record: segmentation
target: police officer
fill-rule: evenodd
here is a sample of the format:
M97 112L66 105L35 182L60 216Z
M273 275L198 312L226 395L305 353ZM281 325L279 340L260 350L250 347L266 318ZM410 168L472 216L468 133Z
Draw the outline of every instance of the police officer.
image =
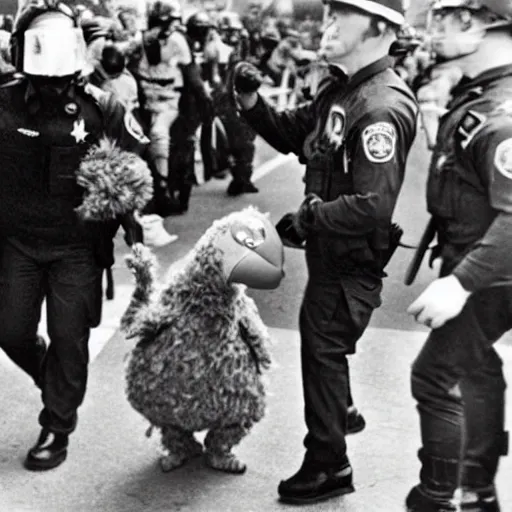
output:
M178 206L169 193L170 176L169 171L170 128L178 115L179 103L185 80L184 76L192 62L192 57L184 35L179 28L182 22L181 6L179 0L157 0L147 3L147 29L142 36L142 50L138 59L131 63L131 70L139 85L143 117L151 143L149 147L149 159L155 178L155 201L156 213L164 217L172 213Z
M184 70L184 84L179 103L179 113L171 128L171 143L169 161L169 165L171 180L170 187L178 202L178 210L174 213L184 213L188 210L192 187L197 183L195 175L195 159L196 135L200 126L210 125L213 118L213 101L202 77L201 68L204 49L213 27L212 21L204 11L198 11L189 17L186 22L186 42L191 53L191 62ZM205 145L209 145L209 141L204 141Z
M225 11L219 16L218 27L220 38L218 66L221 79L220 84L214 92L216 111L225 129L229 151L230 171L232 175L232 180L228 186L227 191L228 196L236 196L246 193L258 193L258 189L251 180L255 150L255 143L256 133L243 118L239 116L227 85L231 82L231 74L235 65L249 56L244 34L245 30L239 15L235 12Z
M441 119L427 183L427 204L437 230L438 247L436 252L441 258L440 277L429 285L408 310L417 320L432 329L412 368L412 393L418 404L422 444L419 454L421 464L420 483L412 489L405 502L410 512L433 512L462 510L476 512L498 512L500 508L494 485L500 457L507 452L507 436L504 430L505 386L501 360L492 345L512 326L512 269L510 233L512 228L512 114L510 103L512 84L512 5L507 0L440 0L433 6L431 34L433 50L444 67L450 63L461 71L464 77L452 93L447 112ZM462 487L462 504L453 503L454 491Z
M296 504L308 503L353 491L352 469L347 454L346 436L347 430L348 371L347 355L355 353L356 343L368 325L373 310L380 305L383 271L390 245L391 218L403 180L407 156L416 132L417 105L411 92L391 68L388 52L404 19L403 2L396 0L368 0L363 3L350 0L332 0L326 6L326 25L319 54L329 63L330 74L320 85L312 102L295 110L278 113L254 91L260 82L257 72L248 64L242 63L236 68L235 85L244 116L263 138L282 153L295 152L306 165L305 186L306 198L298 211L287 215L277 225L285 242L305 247L308 279L300 314L302 373L307 433L304 442L306 452L302 466L296 474L280 483L278 490L281 500Z
M2 327L0 345L13 362L31 376L42 391L43 408L39 416L41 435L25 460L26 469L45 470L59 465L66 458L68 437L76 427L78 409L86 392L89 330L100 323L102 299L102 273L105 261L113 256L103 251L112 243L113 232L107 225L80 222L74 210L82 201L82 192L76 183L75 173L83 156L104 135L116 140L123 149L138 151L148 142L134 119L113 97L82 83L79 76L85 65L85 43L74 13L66 4L48 1L26 4L17 17L12 38L13 64L25 75L0 88L0 323ZM47 350L43 339L36 337L43 299L46 299L50 343Z

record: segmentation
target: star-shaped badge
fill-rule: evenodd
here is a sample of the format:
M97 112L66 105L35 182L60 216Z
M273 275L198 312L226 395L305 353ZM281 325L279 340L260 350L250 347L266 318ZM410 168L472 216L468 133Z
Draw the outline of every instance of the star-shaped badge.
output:
M84 119L79 119L81 120L75 120L73 125L73 129L70 135L74 137L77 143L85 141L86 137L86 136L90 133L85 130L85 123Z

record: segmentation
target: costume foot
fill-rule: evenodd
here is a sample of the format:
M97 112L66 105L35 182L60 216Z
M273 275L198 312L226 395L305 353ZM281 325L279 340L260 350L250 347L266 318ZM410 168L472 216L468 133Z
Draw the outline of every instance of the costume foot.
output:
M447 498L435 498L422 490L422 486L419 485L411 489L405 503L407 512L456 512L457 508L453 501Z
M179 454L173 453L169 453L161 457L160 462L161 468L163 472L168 472L178 468L185 464L189 460L201 456L203 452L203 446L198 442L193 439L187 447L187 451Z
M214 469L234 474L243 474L246 470L246 465L243 463L231 452L219 454L210 452L206 452L206 461L208 465Z
M352 480L353 477L351 465L347 462L336 467L332 467L325 466L305 460L298 472L290 478L280 482L278 489L279 496L281 502L298 505L310 504L326 500L333 497L354 492Z
M182 466L188 459L188 457L184 455L168 454L160 458L160 462L161 468L163 472L169 472Z
M63 463L67 455L68 435L55 433L43 429L35 446L30 449L24 463L24 467L29 470L38 471L48 470L56 467Z
M360 414L356 407L352 406L348 409L347 422L347 435L349 435L361 432L365 428L366 424L364 417Z

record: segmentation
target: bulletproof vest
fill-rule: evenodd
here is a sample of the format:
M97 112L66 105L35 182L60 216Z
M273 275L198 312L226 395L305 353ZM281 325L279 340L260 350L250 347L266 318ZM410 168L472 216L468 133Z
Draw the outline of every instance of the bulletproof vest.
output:
M145 37L143 40L143 50L136 74L146 95L157 98L161 95L164 100L169 94L176 95L175 90L183 87L183 79L175 44L171 33L164 42L157 39L149 39ZM156 57L152 54L159 53Z
M91 146L97 142L103 131L103 119L99 104L82 89L77 88L74 94L49 104L41 105L37 96L26 100L27 83L22 81L0 89L0 173L2 185L0 189L0 232L7 234L17 234L21 232L53 240L71 241L87 239L86 230L82 230L80 223L72 213L74 208L81 203L83 191L77 184L75 173L81 161Z
M435 217L438 233L438 241L442 251L443 258L456 264L477 240L483 236L496 216L496 211L491 207L488 196L488 180L485 169L478 169L471 160L471 152L466 150L471 143L489 125L488 115L499 105L509 99L512 92L512 75L503 77L496 78L490 83L468 88L463 94L457 95L449 106L449 111L442 119L439 127L436 145L430 165L427 186L427 205L429 212Z
M343 195L351 195L355 193L353 179L354 173L358 171L352 164L352 152L361 128L359 124L364 115L369 113L368 108L374 108L378 105L374 103L368 107L368 88L380 83L390 85L394 89L402 92L414 102L412 94L407 87L395 74L391 69L385 69L353 89L347 91L346 81L328 77L320 83L317 95L315 117L317 121L314 131L307 137L303 147L303 154L300 159L306 162L305 185L305 193L315 193L325 201L333 201ZM368 236L359 238L355 237L336 240L340 253L363 252L362 259L371 259L368 250L375 252L385 250L388 246L390 221L378 227Z

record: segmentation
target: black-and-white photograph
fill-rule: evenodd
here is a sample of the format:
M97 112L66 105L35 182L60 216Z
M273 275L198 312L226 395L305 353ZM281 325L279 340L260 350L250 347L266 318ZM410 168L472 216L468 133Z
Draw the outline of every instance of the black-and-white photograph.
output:
M512 461L508 456L512 408L506 382L512 382L512 59L512 0L0 0L0 390L0 512L323 512L512 512Z

